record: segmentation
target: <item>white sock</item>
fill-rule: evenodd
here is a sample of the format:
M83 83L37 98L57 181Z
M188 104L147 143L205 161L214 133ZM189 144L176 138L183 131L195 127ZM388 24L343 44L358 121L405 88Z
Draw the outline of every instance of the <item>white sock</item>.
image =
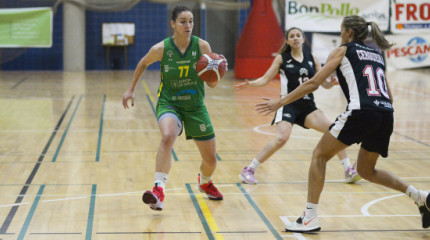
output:
M343 166L345 172L351 164L350 165L350 160L347 156L347 158L345 158L341 160L339 161L341 161L341 165Z
M165 189L165 187L167 183L168 178L168 174L160 172L155 172L154 181L155 185L163 188L164 191Z
M198 184L205 184L209 183L212 179L212 177L207 177L200 173L200 183Z
M419 201L419 191L411 185L407 188L407 189L405 194L409 196L412 200L413 199L415 203L420 204Z
M317 216L317 212L318 204L315 204L307 202L306 207L306 215L305 213L306 218L312 218Z
M262 162L259 162L255 157L249 166L249 168L253 168L255 170L258 168L261 163Z

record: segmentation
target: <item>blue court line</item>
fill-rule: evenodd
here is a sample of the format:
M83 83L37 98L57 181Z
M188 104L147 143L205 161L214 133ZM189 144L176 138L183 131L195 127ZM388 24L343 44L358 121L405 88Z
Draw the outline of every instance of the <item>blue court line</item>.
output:
M197 212L201 222L203 226L209 240L215 240L215 238L209 227L208 222L207 222L195 196L191 188L190 184L187 183L186 186L187 189L194 206Z
M99 162L100 155L101 143L103 127L103 121L106 98L106 95L104 95L103 98L102 108L101 112L100 123L99 129L98 140L96 156L95 162Z
M216 157L218 161L222 161L222 160L218 154L219 153L216 153Z
M246 191L243 187L241 183L236 183L238 187L247 199L251 205L258 214L263 221L275 237L276 239L281 240L283 239L276 230L267 218L262 212L254 201Z
M28 228L35 211L42 194L44 190L45 186L46 185L41 185L29 212L21 230L18 236L17 240L21 240L25 238L24 237Z
M52 160L52 162L56 162L58 155L63 143L68 131L72 121L74 117L82 99L83 95L81 95L76 106L72 115L64 132L57 148Z
M24 78L11 87L10 90L14 89L15 88L22 83L28 79L30 77L24 77Z
M148 94L146 94L147 100L148 98L149 105L150 105L155 116L155 117L157 116L156 113L155 109L151 100ZM172 147L172 152L171 150L174 160L177 161L178 161L178 158L173 148Z
M91 240L92 238L92 233L94 216L95 202L97 185L93 183L92 187L90 204L88 217L86 235L85 240Z

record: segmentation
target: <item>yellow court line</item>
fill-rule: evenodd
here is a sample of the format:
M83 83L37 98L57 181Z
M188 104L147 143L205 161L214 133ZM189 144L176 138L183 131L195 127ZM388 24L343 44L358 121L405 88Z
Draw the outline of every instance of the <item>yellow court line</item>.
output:
M214 238L217 240L224 240L224 239L221 233L216 233L220 230L219 229L208 207L201 194L196 194L195 196L205 217L211 231L214 235Z
M201 194L196 194L197 202L198 202L200 206L200 210L201 208L204 216L205 215L206 220L208 223L209 227L214 235L215 239L220 240L224 240L224 238L221 233L216 233L220 231L219 230L218 225L217 226L215 220L213 217L211 212L206 204L206 203Z
M147 93L152 103L154 103L154 99L145 80L142 80L142 83L145 89L145 90Z

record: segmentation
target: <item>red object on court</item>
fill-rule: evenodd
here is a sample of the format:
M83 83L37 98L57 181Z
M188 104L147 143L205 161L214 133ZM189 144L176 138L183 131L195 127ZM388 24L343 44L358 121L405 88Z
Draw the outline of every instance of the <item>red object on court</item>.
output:
M240 36L236 49L235 70L235 78L240 79L254 79L263 76L272 63L276 54L282 46L284 42L284 35L276 16L272 6L272 0L254 0L249 16Z
M215 53L210 53L208 54L203 54L199 59L197 62L196 66L196 70L200 79L204 81L209 82L219 81L224 75L227 67L226 64L226 60L222 57L219 55Z

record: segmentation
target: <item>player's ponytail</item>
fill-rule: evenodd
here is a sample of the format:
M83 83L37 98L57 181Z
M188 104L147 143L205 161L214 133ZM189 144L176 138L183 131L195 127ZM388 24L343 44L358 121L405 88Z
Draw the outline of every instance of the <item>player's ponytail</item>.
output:
M350 16L346 16L343 20L342 25L346 30L351 29L354 34L354 40L356 40L364 42L369 34L369 30L368 26L372 27L371 28L371 35L373 40L378 47L383 50L386 50L393 46L394 44L389 43L386 39L376 23L374 22L367 22L363 17L355 15Z
M382 32L379 28L377 24L374 22L369 22L369 24L371 27L371 33L373 41L375 42L380 49L384 50L384 51L389 49L394 45L393 43L389 43L385 37L384 36Z

